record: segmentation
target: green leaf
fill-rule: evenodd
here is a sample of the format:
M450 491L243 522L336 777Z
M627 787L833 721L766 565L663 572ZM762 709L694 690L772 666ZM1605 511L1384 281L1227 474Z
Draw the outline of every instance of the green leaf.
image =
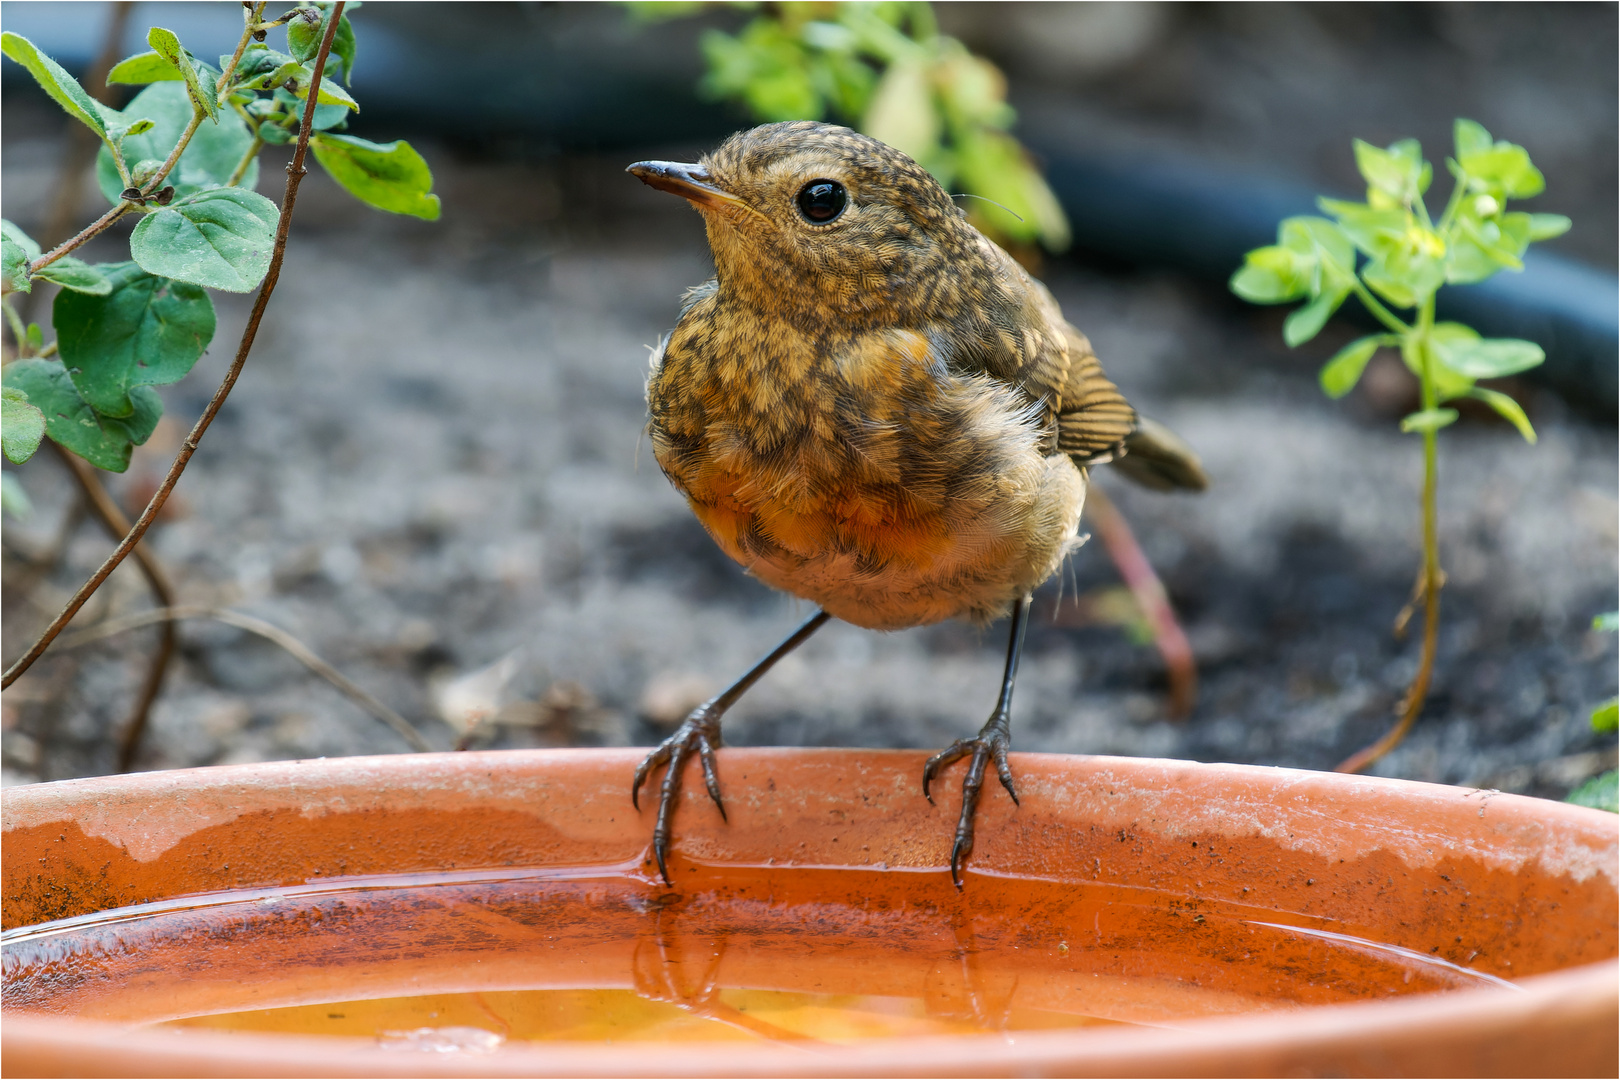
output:
M331 4L317 4L321 16L314 20L307 20L302 17L295 18L287 24L289 51L300 63L311 63L318 53L331 13ZM342 61L345 83L351 81L355 50L355 36L347 14L340 19L330 52ZM322 76L332 74L329 68Z
M1544 177L1533 165L1524 147L1502 140L1492 141L1488 131L1475 122L1459 119L1454 126L1457 149L1457 163L1468 175L1471 189L1491 192L1507 198L1524 199L1541 193L1545 187Z
M1364 204L1324 198L1316 200L1321 209L1335 218L1339 226L1355 246L1370 257L1378 258L1403 245L1412 219L1410 214L1400 209L1375 209Z
M7 385L0 392L0 439L5 457L16 464L25 463L36 451L45 431L45 417L38 408L29 403L27 394L19 387Z
M1611 697L1609 700L1596 708L1591 715L1591 725L1594 730L1601 732L1612 732L1620 728L1620 700Z
M1442 244L1440 256L1430 254L1421 248L1402 249L1388 253L1382 258L1371 261L1362 270L1362 277L1367 285L1386 299L1398 306L1410 308L1415 307L1439 288L1445 282L1446 268Z
M105 81L109 84L140 85L166 81L184 81L178 68L158 52L150 51L132 56L120 62L110 70Z
M355 35L346 13L340 19L331 50L342 61L343 71L343 80L346 85L352 85L352 72L356 48Z
M340 105L351 111L359 112L359 105L342 87L337 81L323 72L323 76L317 97L317 105ZM313 81L313 71L309 66L303 65L293 74L294 84L294 94L301 100L307 101L309 84Z
M200 125L167 182L175 186L177 199L207 188L224 186L252 144L252 133L234 112L221 113L219 123ZM130 133L123 142L126 161L165 160L195 113L186 89L180 82L165 82L149 85L131 101L118 119L149 118L154 126L141 134ZM97 181L109 201L117 204L124 186L110 155L104 148L97 160ZM256 160L251 163L239 186L251 191L258 179L259 166Z
M72 256L64 256L39 270L34 277L55 282L64 288L87 294L103 296L111 292L111 284L102 273L98 266L87 264Z
M0 241L0 278L3 282L4 291L30 293L32 284L28 269L31 258L27 249L15 242L8 233Z
M1004 132L979 128L971 132L958 132L958 173L964 187L991 203L974 202L969 209L969 217L996 234L1024 241L1040 239L1050 250L1061 250L1069 242L1069 226L1061 208L1017 140Z
M1576 789L1566 798L1566 802L1612 813L1620 812L1620 775L1614 770L1610 770L1600 775L1592 778Z
M1458 160L1475 155L1490 149L1492 142L1490 134L1483 126L1472 120L1458 118L1454 123L1454 138Z
M30 359L13 362L5 368L4 383L22 390L44 416L46 433L56 442L100 468L120 473L127 469L132 446L146 442L162 414L162 401L150 387L142 386L131 388L129 415L118 419L95 412L80 396L61 361Z
M1436 323L1427 335L1409 335L1401 341L1401 351L1403 361L1412 373L1422 379L1424 375L1423 349L1429 349L1429 377L1433 383L1438 399L1442 401L1466 395L1473 387L1474 379L1453 370L1446 365L1440 355L1440 348L1446 345L1459 345L1479 339L1477 333L1463 324L1451 322Z
M1447 247L1446 266L1446 281L1456 284L1472 283L1487 279L1502 269L1521 270L1523 247L1517 243L1521 231L1527 245L1529 228L1529 214L1505 214L1494 220L1481 220L1467 213L1458 215ZM1511 219L1524 219L1520 229L1502 227Z
M5 219L0 219L0 237L7 241L20 247L25 253L29 259L38 259L42 253L40 246L20 228L10 221Z
M741 98L757 118L767 121L798 119L819 119L825 114L825 101L817 89L809 69L805 46L788 34L778 20L760 16L750 22L736 38L717 29L706 30L700 41L709 68L699 86L704 95L716 98Z
M55 299L53 315L61 356L79 395L99 412L113 417L130 416L136 387L173 383L186 375L211 341L215 328L215 313L206 292L196 286L149 275L132 263L105 264L102 268L112 287L108 296L95 296L63 290Z
M87 94L76 80L48 56L41 52L27 39L13 32L0 33L0 51L26 68L45 92L73 117L86 125L99 136L104 136L106 128L102 108Z
M1338 351L1321 369L1319 381L1324 393L1331 398L1338 399L1346 395L1357 385L1367 365L1381 343L1379 336L1373 335L1353 341Z
M1313 300L1290 313L1284 322L1283 333L1285 343L1290 347L1295 347L1315 337L1335 310L1342 304L1348 292L1323 292Z
M282 86L287 80L296 76L305 71L304 66L288 57L284 64L273 67L242 82L242 86L249 89L267 90Z
M1459 415L1455 409L1445 408L1436 408L1412 413L1402 419L1400 427L1404 433L1436 431L1455 422Z
M426 162L406 141L378 144L347 135L316 133L310 143L318 162L352 195L371 206L390 212L436 221L440 214L440 199L431 193L432 177Z
M231 292L248 292L258 285L270 266L279 212L273 202L255 192L234 188L216 188L191 195L142 218L130 237L131 256L147 273Z
M1309 260L1281 245L1275 245L1249 251L1245 257L1245 263L1230 279L1229 286L1236 295L1252 303L1263 304L1284 303L1307 295L1314 266Z
M1620 612L1608 612L1593 617L1592 628L1599 631L1613 632L1620 631Z
M325 105L318 102L313 118L312 127L313 131L325 131L345 122L350 115L349 110L340 105ZM282 105L287 115L297 118L297 122L301 122L304 106L307 101L307 95L302 99L282 88L278 88L274 95L274 100Z
M1384 150L1356 138L1353 142L1357 167L1372 189L1385 194L1397 205L1409 205L1416 201L1426 185L1425 164L1422 159L1420 144L1414 139L1401 140Z
M1347 284L1355 266L1355 248L1348 235L1334 222L1328 219L1314 216L1298 216L1285 219L1279 224L1279 243L1283 246L1314 257L1320 266L1328 264L1338 279ZM1315 283L1312 288L1319 290L1336 284L1332 279Z
M1529 237L1531 241L1543 241L1563 235L1572 227L1572 220L1565 215L1545 213L1529 214Z
M1468 392L1468 396L1481 401L1488 405L1502 417L1512 423L1526 441L1532 444L1537 443L1537 436L1526 414L1518 402L1508 395L1484 388L1474 387Z
M919 162L926 162L937 155L943 130L943 119L936 105L929 78L928 67L923 62L902 60L890 66L881 79L861 122L860 131L907 154Z
M219 119L219 106L214 88L204 86L190 55L182 46L174 33L161 27L154 27L149 30L148 44L179 71L191 101L203 110L210 119L217 123Z
M1437 324L1434 345L1438 358L1451 370L1474 379L1485 379L1506 377L1540 365L1545 359L1544 350L1535 343L1519 339L1484 339L1477 336L1442 336L1438 331L1447 324Z

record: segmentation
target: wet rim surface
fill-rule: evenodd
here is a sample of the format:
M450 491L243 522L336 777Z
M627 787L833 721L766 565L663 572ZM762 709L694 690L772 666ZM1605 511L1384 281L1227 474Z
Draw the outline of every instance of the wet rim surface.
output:
M912 1050L873 1046L839 1049L813 1071L1122 1071L1149 1062L1144 1071L1270 1071L1302 1067L1378 1073L1368 1053L1405 1055L1411 1072L1446 1071L1491 1047L1474 1072L1567 1059L1566 1071L1585 1072L1614 1047L1615 822L1606 815L1536 800L1396 781L1176 762L1024 755L1014 762L1028 792L1023 808L988 799L977 859L979 870L1057 879L1180 884L1217 899L1263 884L1275 907L1331 918L1383 940L1446 958L1440 937L1457 926L1459 908L1517 926L1489 942L1498 970L1521 976L1532 955L1569 970L1527 979L1524 994L1472 991L1380 1004L1325 1007L1282 1020L1253 1017L1190 1025L1182 1032L1095 1032L1021 1037L1016 1051L971 1040L907 1040ZM263 882L412 868L565 864L588 853L635 860L645 856L647 824L628 811L622 788L636 753L562 751L262 765L52 784L5 793L7 926L33 921L19 904L57 895L59 915L192 892ZM733 811L726 826L689 791L681 808L677 877L702 865L750 862L786 843L802 845L795 863L944 869L954 799L931 808L914 789L921 753L730 751L721 759ZM98 1043L97 1026L32 1017L8 1024L8 1069L68 1037L89 1071L98 1045L149 1048L167 1069L194 1053L228 1070L214 1055L232 1046L287 1072L314 1069L299 1042L149 1033ZM446 1071L803 1072L773 1053L727 1051L724 1057L624 1056L625 1047L538 1053L518 1048L442 1065ZM421 1072L424 1061L388 1063L389 1053L366 1044L354 1047L356 1072ZM223 871L225 856L258 848L253 870ZM477 816L477 828L448 829L450 812ZM1190 1064L1207 1053L1225 1053L1220 1066ZM1573 940L1552 940L1584 918Z

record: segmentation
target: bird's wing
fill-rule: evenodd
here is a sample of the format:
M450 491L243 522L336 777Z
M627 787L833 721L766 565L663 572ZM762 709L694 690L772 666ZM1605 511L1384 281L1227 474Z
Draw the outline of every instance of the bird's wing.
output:
M993 340L984 342L983 370L1022 387L1031 398L1044 403L1055 426L1057 448L1082 465L1113 462L1128 479L1156 490L1204 490L1208 483L1197 456L1187 444L1163 425L1139 415L1104 371L1087 337L1065 320L1053 295L997 246L989 245L998 265L1002 286L1012 302L994 325Z
M1055 428L1056 446L1082 465L1109 461L1119 454L1125 441L1137 427L1137 414L1105 373L1087 338L1064 320L1059 306L1046 287L1029 275L1003 250L985 239L986 254L996 268L1003 302L987 304L989 319L968 351L985 372L1020 387L1031 399L1044 405Z
M1112 460L1120 455L1122 447L1139 425L1137 413L1105 373L1088 340L1068 323L1062 323L1068 355L1067 373L1055 401L1058 448L1067 453L1079 464L1099 463Z

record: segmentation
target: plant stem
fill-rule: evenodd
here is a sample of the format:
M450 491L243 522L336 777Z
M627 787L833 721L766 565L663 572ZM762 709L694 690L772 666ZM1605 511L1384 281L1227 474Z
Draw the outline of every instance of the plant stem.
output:
M9 687L44 651L117 566L130 554L157 516L239 376L253 344L265 310L276 285L284 259L293 208L302 177L321 77L346 0L338 0L315 60L311 88L294 156L287 169L288 176L270 265L241 338L235 358L222 383L188 435L164 479L135 524L116 549L76 593L25 654L0 676L0 688Z
M216 104L219 96L229 84L231 75L259 27L259 21L269 0L263 0L244 12L245 28L233 56L222 72L215 86Z
M1197 696L1197 670L1192 648L1177 619L1162 583L1136 540L1127 520L1098 484L1093 482L1087 491L1084 514L1093 524L1152 631L1154 640L1165 662L1170 690L1169 714L1172 719L1183 720L1191 714Z
M1453 175L1454 185L1452 192L1436 230L1443 235L1448 231L1467 191L1467 174L1462 171L1459 165Z
M11 331L16 343L16 358L23 358L27 341L26 328L20 315L14 308L10 300L11 294L7 294L4 301L0 306L3 307L6 324Z
M1374 316L1388 328L1397 334L1404 336L1412 332L1412 328L1388 310L1370 291L1360 280L1358 276L1352 276L1351 281L1352 289L1363 304Z
M122 201L83 230L29 264L28 271L30 275L36 274L39 270L53 263L84 244L109 227L137 204L127 201Z
M1431 683L1437 648L1440 600L1440 592L1444 579L1439 560L1437 493L1437 429L1429 428L1423 431L1424 479L1422 502L1423 557L1419 591L1424 610L1424 630L1418 670L1405 696L1399 721L1378 741L1352 755L1336 767L1336 771L1348 773L1360 772L1384 756L1401 743L1421 713ZM1433 370L1433 351L1427 335L1434 322L1434 298L1431 294L1421 307L1417 332L1420 336L1421 376L1420 382L1422 407L1426 412L1437 407L1438 399Z
M246 172L265 144L255 131L254 137L249 148L233 171L225 186L234 188L240 184Z
M168 664L174 651L176 635L174 621L164 621L158 648L152 657L141 693L119 739L118 772L129 772L147 725L151 709L161 691ZM79 484L92 511L115 540L122 538L132 528L127 516L110 496L99 480L96 469L53 441L52 445L67 465ZM141 543L134 548L133 555L145 577L159 609L170 609L174 603L174 591L166 571L147 545Z
M204 606L168 606L106 621L63 640L60 648L69 649L139 627L161 622L171 629L178 620L190 618L208 618L258 635L274 643L331 684L369 713L386 724L418 752L432 752L433 748L414 726L374 696L348 679L314 653L293 635L266 621L231 610Z

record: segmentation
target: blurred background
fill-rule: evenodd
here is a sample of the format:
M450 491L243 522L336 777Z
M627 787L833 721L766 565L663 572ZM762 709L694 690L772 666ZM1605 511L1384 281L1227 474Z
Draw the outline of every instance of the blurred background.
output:
M1327 768L1384 732L1416 665L1417 644L1390 632L1418 569L1421 451L1396 423L1416 406L1416 385L1397 360L1382 355L1350 399L1328 402L1315 385L1321 362L1364 329L1347 314L1298 351L1281 344L1282 310L1244 306L1224 286L1247 248L1271 242L1278 218L1311 209L1311 194L1360 195L1349 141L1418 137L1438 167L1460 115L1526 147L1549 183L1528 209L1569 214L1575 228L1456 308L1484 331L1536 338L1550 354L1538 377L1506 383L1541 433L1536 447L1482 409L1441 436L1442 635L1435 685L1418 727L1375 773L1558 797L1615 763L1615 739L1591 731L1589 711L1616 691L1615 635L1591 630L1592 616L1616 608L1617 9L1614 4L937 4L941 28L1002 68L1023 139L1067 212L1076 242L1061 256L1026 254L1132 400L1194 444L1214 481L1201 497L1156 497L1101 474L1168 588L1199 663L1200 697L1188 720L1167 717L1165 668L1101 544L1086 546L1039 596L1014 711L1019 750L1144 755ZM680 292L713 272L698 215L622 173L638 158L691 159L752 120L739 108L699 96L705 28L738 29L749 15L721 8L650 25L622 5L373 3L355 12L354 135L409 139L431 164L444 218L433 223L366 210L313 167L301 188L284 272L247 369L148 540L175 580L179 603L227 607L280 627L416 726L434 748L651 744L809 612L744 575L716 549L653 464L644 436L647 351L675 320ZM940 747L979 728L997 691L1004 634L952 623L890 635L834 624L775 669L726 720L731 743ZM188 620L135 765L142 769L410 750L401 738L266 639L216 621ZM51 651L2 697L5 784L108 773L160 631L150 626ZM44 452L15 472L32 510L4 521L4 653L9 664L111 548L58 456ZM69 121L15 64L4 64L0 189L5 216L39 238L68 190L75 228L106 208L92 180L71 187ZM252 297L218 294L215 346L185 381L163 389L166 419L109 490L138 514L228 364ZM79 73L104 49L113 4L4 3L0 20ZM230 50L242 25L237 4L135 3L116 54L143 52L146 27L166 25L202 57ZM73 623L76 632L152 606L133 564L120 569ZM279 202L283 175L270 147L258 190ZM118 235L88 248L88 259L126 258Z

